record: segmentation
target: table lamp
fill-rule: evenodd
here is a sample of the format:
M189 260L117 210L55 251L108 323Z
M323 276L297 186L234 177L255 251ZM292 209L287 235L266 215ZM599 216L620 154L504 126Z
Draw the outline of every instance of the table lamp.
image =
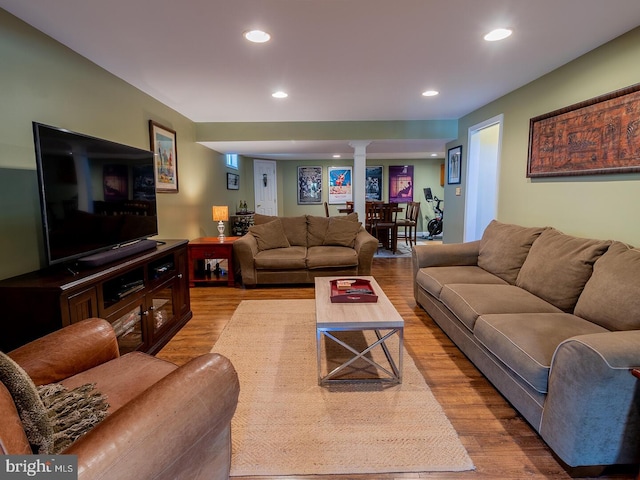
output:
M218 222L217 228L219 232L218 238L220 242L224 242L225 237L224 232L225 227L223 222L228 221L229 219L228 206L213 206L212 209L213 220Z

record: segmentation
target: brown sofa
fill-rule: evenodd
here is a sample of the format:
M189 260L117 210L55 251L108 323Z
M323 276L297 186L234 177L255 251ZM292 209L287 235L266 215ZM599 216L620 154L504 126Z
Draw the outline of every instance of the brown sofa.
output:
M105 396L108 403L107 417L59 453L78 456L78 479L228 479L231 459L230 422L237 404L239 385L236 373L228 359L216 354L203 355L180 367L143 353L135 352L120 356L114 331L109 323L100 319L88 319L50 334L9 353L9 357L27 373L37 386L59 382L70 389L89 383L95 384L96 390ZM0 454L25 455L34 453L25 433L25 428L15 406L22 400L14 400L4 383L0 383Z
M255 214L254 223L245 236L235 242L233 246L234 256L244 286L254 286L260 284L313 283L315 277L335 275L369 275L374 255L378 246L378 241L366 231L359 221L356 212L345 216L331 217L322 217L307 215L292 217L277 217Z
M565 234L553 228L530 228L493 221L486 229L480 241L457 244L415 246L413 250L414 298L461 350L523 416L568 467L580 467L640 463L640 385L630 372L631 368L640 366L640 251L620 242L580 238Z

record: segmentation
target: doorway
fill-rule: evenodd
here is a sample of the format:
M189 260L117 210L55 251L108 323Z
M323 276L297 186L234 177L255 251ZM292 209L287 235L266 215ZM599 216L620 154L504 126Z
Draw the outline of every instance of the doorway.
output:
M272 161L255 159L253 168L254 172L254 190L255 212L260 214L274 216L278 215L277 202L276 162Z
M499 187L499 169L501 146L503 115L499 115L469 128L469 153L467 163L467 171L465 204L464 241L468 242L480 239L487 225L497 217Z

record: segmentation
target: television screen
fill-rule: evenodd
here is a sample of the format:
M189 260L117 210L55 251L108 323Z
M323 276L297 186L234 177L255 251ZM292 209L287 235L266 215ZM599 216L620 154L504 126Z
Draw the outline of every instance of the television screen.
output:
M153 152L33 122L33 126L46 254L49 265L65 262L158 234L153 157Z

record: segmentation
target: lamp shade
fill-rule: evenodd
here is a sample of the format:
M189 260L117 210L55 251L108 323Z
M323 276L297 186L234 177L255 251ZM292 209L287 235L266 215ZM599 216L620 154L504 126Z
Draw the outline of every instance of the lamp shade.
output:
M213 205L212 210L213 221L228 221L229 219L228 206L214 206Z

